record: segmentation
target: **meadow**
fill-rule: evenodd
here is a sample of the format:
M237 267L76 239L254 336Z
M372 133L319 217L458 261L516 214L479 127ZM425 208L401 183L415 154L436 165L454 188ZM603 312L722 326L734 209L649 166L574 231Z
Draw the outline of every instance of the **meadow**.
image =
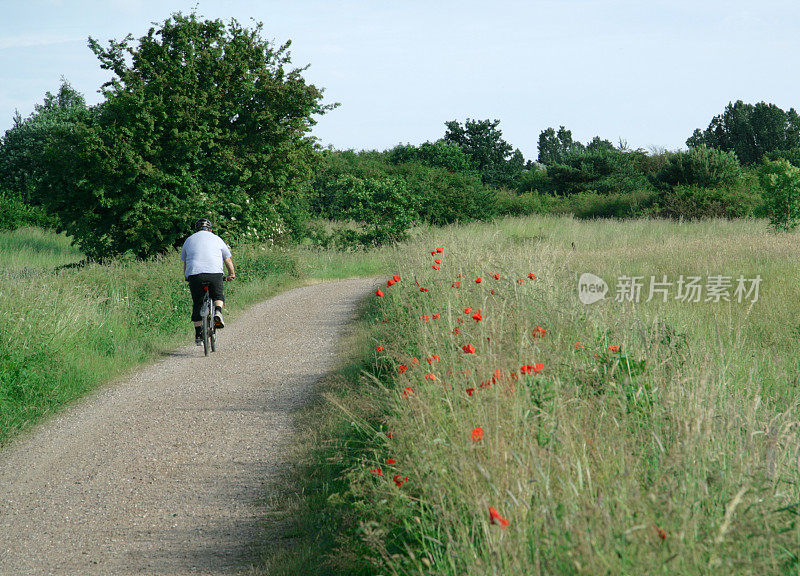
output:
M800 235L770 233L764 220L681 222L651 220L577 221L567 217L534 217L418 231L415 238L387 253L391 270L385 286L365 305L362 323L350 339L341 371L322 386L328 402L308 408L296 449L295 489L275 494L276 515L295 517L292 535L304 544L266 553L265 574L288 574L299 569L321 574L797 574L800 570L800 439L798 435L798 303L800 268L796 256ZM588 271L609 283L607 299L583 305L578 297L578 278ZM615 300L619 278L638 276L645 282L639 301ZM678 298L680 278L700 277L700 300ZM758 292L736 292L740 275L748 291L759 276ZM651 275L660 285L648 303Z

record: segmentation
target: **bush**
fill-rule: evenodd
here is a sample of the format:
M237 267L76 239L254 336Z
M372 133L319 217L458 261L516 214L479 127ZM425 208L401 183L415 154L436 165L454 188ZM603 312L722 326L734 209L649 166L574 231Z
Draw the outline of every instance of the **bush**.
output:
M46 212L42 206L32 206L19 199L16 195L9 192L0 190L0 230L12 230L23 227L32 226L47 228L52 228L56 226L57 220Z
M759 180L762 188L762 192L769 214L771 226L777 230L790 230L796 227L800 218L800 169L786 160L777 161L765 161L759 172Z
M657 205L653 210L653 215L670 218L700 219L707 218L729 218L756 217L764 214L764 203L758 191L742 187L733 189L721 188L705 188L693 185L687 186L679 185L669 190L663 191L658 197Z
M638 157L646 154L639 151L627 152L614 149L600 148L599 149L575 151L567 154L561 163L548 166L547 173L549 180L549 191L559 194L567 195L591 191L602 194L607 193L620 193L646 189L651 187L646 176L638 169Z
M741 181L742 174L741 167L735 153L723 151L704 146L700 146L691 150L668 154L667 165L656 175L656 180L662 188L673 186L724 187L732 187Z
M771 161L786 160L792 164L793 166L800 167L800 147L795 147L785 150L776 150L765 155L766 159Z

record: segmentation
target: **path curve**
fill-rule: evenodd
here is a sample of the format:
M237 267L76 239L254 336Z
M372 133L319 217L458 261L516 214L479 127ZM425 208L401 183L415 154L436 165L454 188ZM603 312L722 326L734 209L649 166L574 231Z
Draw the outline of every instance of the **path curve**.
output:
M357 279L313 285L292 290L257 305L220 332L220 351L206 359L196 346L183 347L162 360L76 404L0 452L0 575L134 575L237 574L247 562L263 513L264 484L274 478L280 466L282 450L292 432L292 415L312 390L314 383L332 367L337 337L353 314L358 300L375 287L374 279ZM205 382L198 375L217 372L221 377Z

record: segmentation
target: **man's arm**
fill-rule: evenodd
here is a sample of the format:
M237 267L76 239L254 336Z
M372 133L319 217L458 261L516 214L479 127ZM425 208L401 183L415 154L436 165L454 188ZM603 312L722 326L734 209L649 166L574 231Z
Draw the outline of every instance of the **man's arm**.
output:
M228 272L228 277L227 275L226 280L230 281L236 277L234 266L231 257L229 257L224 259L224 264Z

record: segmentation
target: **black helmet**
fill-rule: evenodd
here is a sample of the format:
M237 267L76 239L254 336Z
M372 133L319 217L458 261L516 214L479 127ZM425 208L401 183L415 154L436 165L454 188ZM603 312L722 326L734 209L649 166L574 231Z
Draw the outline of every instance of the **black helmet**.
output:
M195 233L202 230L209 231L212 229L212 225L210 221L205 218L201 218L195 222L194 227Z

